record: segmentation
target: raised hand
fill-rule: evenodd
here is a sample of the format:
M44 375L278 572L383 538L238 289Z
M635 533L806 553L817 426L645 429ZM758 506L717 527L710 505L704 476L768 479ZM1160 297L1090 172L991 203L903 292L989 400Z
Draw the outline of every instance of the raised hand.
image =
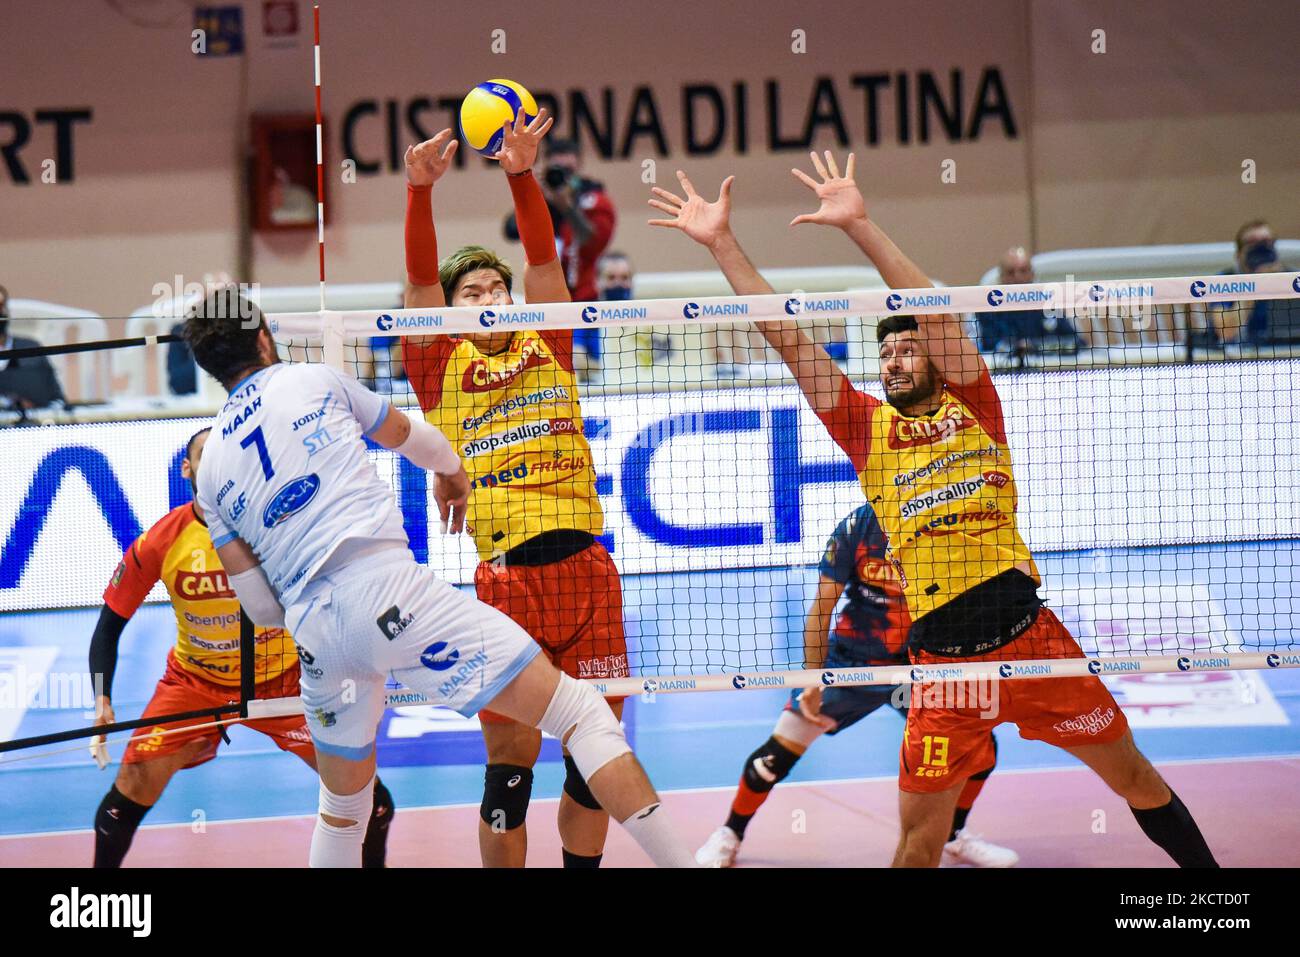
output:
M503 127L503 137L502 148L490 158L498 161L505 172L514 175L520 174L531 168L535 161L541 140L553 124L553 119L545 108L541 108L535 118L525 126L523 110L517 113L513 127L508 121Z
M439 132L432 138L414 146L408 146L405 155L405 160L408 182L414 186L429 186L436 182L447 170L458 147L458 142L452 138L452 129L446 128Z
M840 175L836 162L830 151L825 151L825 164L816 152L809 153L815 169L821 178L820 183L797 168L791 170L792 174L814 192L820 201L820 206L815 213L798 215L790 224L812 223L845 228L857 220L866 220L867 214L864 199L853 179L855 157L851 152L847 159L844 175Z
M652 188L652 193L660 199L648 199L649 205L669 215L671 218L649 220L649 225L679 229L698 243L711 247L730 232L729 218L731 205L730 192L735 176L728 176L721 185L718 199L713 202L706 201L696 191L684 172L678 170L676 175L685 193L685 199L656 186Z

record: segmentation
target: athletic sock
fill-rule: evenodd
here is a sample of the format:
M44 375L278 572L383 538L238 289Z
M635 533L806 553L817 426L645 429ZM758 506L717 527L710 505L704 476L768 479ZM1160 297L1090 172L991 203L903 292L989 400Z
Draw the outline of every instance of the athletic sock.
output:
M386 863L386 843L395 808L391 794L381 780L376 778L374 793L374 804L362 848L362 868L384 868Z
M656 866L691 868L696 867L694 857L679 837L668 816L667 812L660 803L654 803L634 813L621 824L629 834L650 857Z
M1149 809L1131 809L1136 820L1148 838L1167 852L1181 868L1215 868L1219 866L1210 851L1198 827L1180 798L1170 788L1171 800L1165 806Z
M95 814L95 846L93 867L98 868L119 868L130 847L139 824L151 808L134 802L121 793L114 784L104 797Z
M604 854L600 854L593 856L582 856L571 853L566 849L562 849L563 861L563 867L567 869L571 868L578 869L598 869L602 860Z

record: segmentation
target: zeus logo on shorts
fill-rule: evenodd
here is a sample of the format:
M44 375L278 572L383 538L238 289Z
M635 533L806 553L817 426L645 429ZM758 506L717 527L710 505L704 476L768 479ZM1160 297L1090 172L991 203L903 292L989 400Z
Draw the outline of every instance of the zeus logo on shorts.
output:
M459 651L454 649L444 658L437 657L448 649L448 642L438 641L427 647L420 655L421 664L433 671L444 671L452 667L460 657Z
M376 620L376 624L389 640L393 640L403 633L408 626L415 620L414 614L403 617L397 606L393 606L379 616Z

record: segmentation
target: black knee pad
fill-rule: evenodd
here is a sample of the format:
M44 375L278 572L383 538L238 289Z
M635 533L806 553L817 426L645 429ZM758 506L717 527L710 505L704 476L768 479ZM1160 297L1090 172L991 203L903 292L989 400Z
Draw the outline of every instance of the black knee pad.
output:
M566 776L563 789L566 794L582 807L593 810L603 810L601 806L590 790L585 780L580 773L574 760L571 755L565 755L564 760L566 771Z
M788 775L800 756L782 745L773 736L746 759L742 777L746 785L755 793L764 793L770 790Z
M533 772L531 768L506 764L490 764L486 767L484 796L480 811L481 819L489 825L501 830L512 830L524 824L531 795Z

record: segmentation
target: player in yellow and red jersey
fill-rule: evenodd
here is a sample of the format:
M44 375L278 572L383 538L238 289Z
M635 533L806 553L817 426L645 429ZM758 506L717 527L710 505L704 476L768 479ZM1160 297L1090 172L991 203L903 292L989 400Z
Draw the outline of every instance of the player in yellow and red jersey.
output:
M827 354L791 321L756 324L783 358L811 406L850 459L887 536L890 560L899 574L912 618L908 647L914 663L1084 657L1076 641L1038 597L1039 573L1016 527L1017 492L999 396L985 364L955 315L889 316L877 325L884 402L855 389ZM1059 745L1084 762L1129 803L1142 830L1181 866L1217 866L1188 810L1136 747L1123 713L1098 677L1027 679L999 683L995 715L983 707L922 706L937 697L915 684L900 757L900 837L895 866L937 866L955 806L966 779L992 764L990 729L1005 720L1017 724L1023 737ZM924 288L933 285L869 217L854 179L852 154L843 177L828 151L825 164L812 154L819 181L796 169L793 174L818 195L821 208L792 221L840 227L870 259L891 288ZM679 171L684 198L656 187L650 205L670 216L651 223L678 229L707 247L739 295L773 292L745 255L729 226L731 177L723 182L718 201L707 203Z
M240 609L196 502L175 507L130 545L104 593L104 604L90 647L90 671L104 681L97 702L96 727L116 721L111 700L119 640L126 625L158 580L164 583L176 616L177 643L168 653L166 670L142 716L146 718L223 706L240 699ZM96 812L94 867L119 867L139 825L177 771L202 764L214 758L224 732L213 726L164 735L162 731L212 723L213 718L195 718L136 729L128 744L118 776ZM300 665L292 637L281 628L256 628L257 699L298 696ZM315 769L316 757L304 716L245 721ZM364 854L365 867L383 867L394 803L385 786L376 780L374 812L367 833ZM189 440L180 470L193 486L209 429L203 429Z
M457 337L403 338L403 362L426 418L452 440L472 482L467 521L481 560L474 577L478 598L509 615L539 643L557 667L577 678L614 678L628 675L619 576L610 555L597 539L604 529L591 452L585 437L573 360L572 332L500 328L491 307L511 304L512 272L508 264L482 246L465 246L439 263L432 212L431 187L446 170L457 146L448 129L407 152L408 194L406 224L407 307L483 306L482 324L493 331ZM525 820L541 738L538 730L483 710L480 716L488 757L478 839L484 866L524 866L527 845ZM570 301L548 208L531 169L540 142L551 124L544 109L531 124L507 128L499 161L508 178L527 261L523 281L529 303ZM603 851L609 818L592 795L571 756L565 753L566 779L558 813L565 867L598 867ZM622 699L609 701L614 713L621 717Z

